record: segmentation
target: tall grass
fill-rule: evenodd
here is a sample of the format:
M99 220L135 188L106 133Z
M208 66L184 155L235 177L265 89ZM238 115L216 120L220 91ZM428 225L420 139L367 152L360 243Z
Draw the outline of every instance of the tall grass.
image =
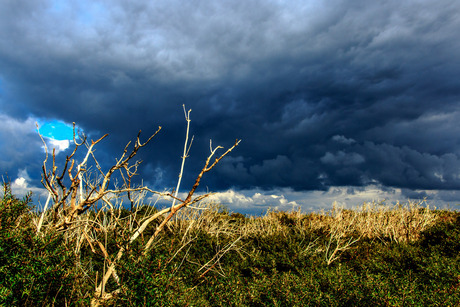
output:
M374 304L378 306L432 305L455 306L460 300L460 213L453 211L443 211L432 209L423 202L412 202L392 204L367 203L353 210L334 207L330 210L316 213L269 211L263 216L247 216L230 212L219 204L202 202L179 212L156 238L149 253L145 256L143 247L165 216L152 223L126 251L117 265L114 277L103 285L104 291L114 294L102 304L136 306L199 305L203 306L256 305L276 306L287 305L341 306ZM23 200L15 198L6 183L0 204L0 304L7 305L76 305L87 306L93 297L95 289L120 248L128 242L138 226L146 219L159 211L154 205L144 205L145 194L133 194L133 210L124 209L121 201L113 201L114 205L80 214L66 231L59 231L45 226L52 222L53 214L45 212L42 231L36 232L39 216L29 209L30 197Z

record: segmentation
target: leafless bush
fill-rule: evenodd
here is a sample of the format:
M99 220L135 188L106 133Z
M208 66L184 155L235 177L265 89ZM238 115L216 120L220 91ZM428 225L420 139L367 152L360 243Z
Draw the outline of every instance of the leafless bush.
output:
M115 266L132 243L140 236L144 236L144 232L155 220L156 226L144 247L144 256L148 254L156 238L176 215L189 206L188 214L193 214L191 206L206 198L210 193L194 196L204 174L213 169L221 159L233 150L241 140L236 140L233 146L212 161L211 160L222 146L213 148L210 142L210 153L185 199L179 199L178 194L185 163L191 143L189 139L190 111L186 112L184 105L184 110L187 128L181 167L175 193L154 191L143 185L132 187L132 178L136 174L141 161L133 161L139 150L150 142L161 129L161 127L144 142L141 142L139 133L131 148L129 142L114 165L104 172L94 153L94 147L109 135L107 134L95 141L88 142L86 136L80 135L81 142L77 141L74 123L74 140L75 147L71 154L66 157L62 169L58 169L55 151L51 153L52 161L48 161L49 157L48 150L42 136L46 154L42 169L42 183L49 193L48 200L37 224L37 234L52 230L63 231L67 240L72 243L77 260L82 247L87 244L93 253L104 256L104 268L101 280L93 281L97 284L91 305L97 306L119 292L122 286L115 270ZM159 211L153 210L142 213L143 219L137 218L147 193L155 195L159 198L169 198L173 200L171 206ZM205 273L218 263L221 256L234 246L237 241L217 252L215 258L200 268ZM121 239L117 245L118 252L112 254L108 253L107 238L108 232L117 234ZM104 288L111 276L120 287L108 294ZM187 227L181 247L186 246L193 238L190 226ZM84 144L86 153L81 163L76 162L75 155ZM123 199L127 199L130 206L130 214L122 217ZM117 172L122 179L123 185L111 184ZM102 209L89 212L97 203ZM85 270L84 266L76 261L83 271ZM50 202L52 206L47 210Z
M58 167L56 164L56 157L54 148L52 154L52 162L51 169L48 169L48 152L46 143L41 136L45 148L46 156L42 166L42 182L44 186L48 191L53 204L51 209L54 213L53 218L53 224L56 229L66 229L73 221L77 216L82 214L100 200L110 204L108 199L109 195L126 193L130 196L131 192L150 190L145 187L134 188L130 186L130 180L137 171L140 161L131 163L132 159L137 155L139 149L148 144L152 139L161 129L161 127L143 143L140 140L140 131L138 135L133 148L129 151L130 141L126 146L121 156L113 166L108 171L104 172L94 155L94 146L108 136L108 133L95 141L87 142L87 138L83 134L81 143L77 142L75 134L75 122L73 139L75 147L72 153L67 156L62 170L58 173ZM129 184L119 188L111 189L110 184L113 174L118 171L124 179L127 176ZM87 151L83 161L76 165L74 156L81 145L87 146ZM91 180L92 178L88 163L90 156L92 157L95 166L100 175ZM69 179L70 183L66 185L64 181L65 177ZM37 229L40 232L41 223Z

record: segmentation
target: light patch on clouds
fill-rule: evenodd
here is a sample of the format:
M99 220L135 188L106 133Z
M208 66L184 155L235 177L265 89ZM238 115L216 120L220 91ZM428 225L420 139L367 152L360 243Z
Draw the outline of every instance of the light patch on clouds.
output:
M35 122L33 118L29 117L25 121L21 121L16 119L0 113L0 136L7 135L13 138L20 135L24 135L29 134L35 130Z
M55 154L57 154L61 152L66 150L70 145L70 141L68 140L55 140L51 139L50 141L49 139L49 144L52 146L50 147L55 149Z
M13 186L14 187L18 187L27 188L28 185L27 182L30 181L30 177L26 169L22 169L18 171L18 176L16 180L14 181Z
M0 162L0 170L3 172L11 171L11 167L19 162L24 163L26 160L28 164L34 159L36 152L35 150L39 150L41 142L36 132L35 121L34 119L30 117L24 120L19 120L0 113L0 147L1 151ZM13 170L16 172L18 168Z
M332 137L332 140L336 141L336 142L348 145L350 145L357 142L354 139L350 138L346 138L345 136L341 135L336 135Z
M445 191L429 190L419 191L415 194L409 194L401 189L383 188L379 185L371 185L369 186L360 188L350 187L335 187L331 188L327 191L295 191L289 188L277 189L266 191L260 189L244 190L236 191L232 189L226 191L213 194L205 200L218 203L224 205L231 211L257 215L265 213L268 209L285 211L296 210L300 208L302 212L318 212L323 210L327 211L331 209L334 203L340 207L351 209L359 207L366 203L374 202L379 203L383 202L388 205L410 201L419 201L425 198L430 207L444 208L451 205L442 199L442 195Z
M328 152L320 159L324 164L341 165L351 165L360 164L364 162L365 162L365 158L361 155L357 153L346 153L342 151L340 151L335 154Z
M37 187L30 184L31 180L32 181L28 173L27 169L20 169L18 172L17 178L11 183L11 187L12 191L15 196L20 197L25 195L30 192L34 193L33 194L34 198L41 197L45 197L49 194L46 189L42 187Z
M245 212L252 212L261 213L269 209L285 211L295 210L301 206L295 201L286 199L286 196L281 193L283 191L275 191L267 192L254 190L252 191L248 190L240 191L228 190L224 192L219 192L211 195L207 200L219 203L226 206L232 211Z

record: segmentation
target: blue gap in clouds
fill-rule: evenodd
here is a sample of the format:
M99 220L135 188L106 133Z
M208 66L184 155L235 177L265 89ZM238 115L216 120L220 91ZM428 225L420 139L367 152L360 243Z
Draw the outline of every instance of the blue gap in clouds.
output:
M65 140L73 140L73 125L65 123L61 121L55 120L51 120L53 121L48 121L41 125L40 124L39 132L45 137L56 140L60 141ZM79 134L76 134L77 139Z

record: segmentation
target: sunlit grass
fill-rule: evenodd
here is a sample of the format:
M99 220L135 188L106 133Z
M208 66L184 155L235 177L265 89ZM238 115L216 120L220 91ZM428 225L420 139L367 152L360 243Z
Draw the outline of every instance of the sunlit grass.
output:
M460 301L460 212L432 209L423 202L408 202L399 204L367 203L352 210L335 207L328 211L313 213L269 211L264 215L256 217L229 212L226 208L214 203L195 204L193 208L184 208L165 228L155 241L148 255L143 257L143 246L163 219L151 224L135 243L130 245L117 266L116 275L105 287L108 292L119 289L107 304L133 306L171 306L176 305L209 306L456 306ZM44 214L43 230L37 235L36 230L39 217L28 207L31 198L21 200L14 197L6 184L0 207L0 305L30 305L88 306L105 269L111 262L119 248L125 245L138 225L147 217L159 211L152 206L144 206L141 197L132 211L120 207L109 210L90 211L79 216L65 232L46 228L53 214Z

